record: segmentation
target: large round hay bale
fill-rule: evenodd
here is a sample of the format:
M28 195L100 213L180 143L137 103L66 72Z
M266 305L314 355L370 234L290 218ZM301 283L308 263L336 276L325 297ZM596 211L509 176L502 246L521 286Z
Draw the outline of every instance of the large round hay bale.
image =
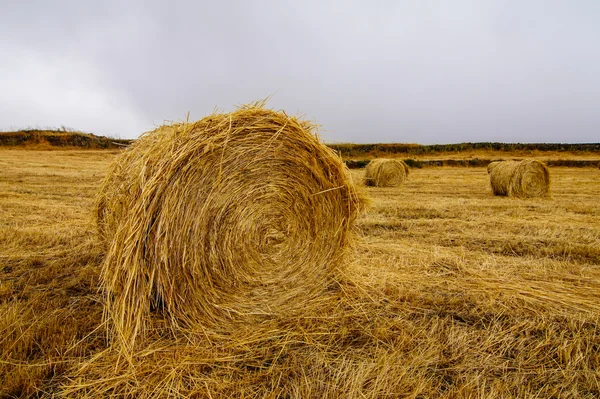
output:
M550 186L550 180L548 168L544 163L536 160L524 160L520 161L501 161L491 162L487 168L490 175L490 182L494 195L526 198L531 197L538 197L548 195Z
M399 185L405 181L408 175L409 171L408 165L401 160L389 159L385 159L381 158L370 161L365 170L365 176L364 181L365 185L379 187L394 187Z
M229 114L213 114L197 122L166 125L144 134L115 160L101 189L97 203L97 214L100 233L108 247L101 274L109 319L124 344L129 347L144 330L149 316L158 310L173 328L196 326L226 327L229 320L251 315L290 314L330 283L335 269L339 266L351 237L351 227L362 205L348 172L341 159L318 139L308 124L280 112L264 109L260 103L242 107Z

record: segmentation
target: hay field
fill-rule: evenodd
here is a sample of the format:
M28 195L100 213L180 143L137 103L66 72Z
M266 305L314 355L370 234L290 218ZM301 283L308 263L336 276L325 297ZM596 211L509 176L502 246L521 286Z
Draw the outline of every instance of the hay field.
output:
M370 208L358 221L356 253L340 285L326 294L321 313L299 318L295 324L274 325L282 335L277 352L257 350L251 338L231 356L217 356L212 363L193 366L202 369L193 380L167 380L170 371L148 370L146 375L154 386L154 393L140 380L134 382L152 397L184 395L195 397L436 397L495 398L516 397L599 398L600 392L600 171L593 168L550 168L552 183L551 198L517 199L492 196L486 168L446 168L413 169L404 185L394 188L366 188L373 201ZM96 230L91 221L94 195L116 151L29 151L0 149L0 397L49 397L59 394L81 364L107 348L107 334L101 323L103 309L97 292L99 267L103 255L96 243ZM75 380L81 390L69 392L74 396L98 397L98 391L86 388L83 380ZM240 350L256 351L256 362L239 364ZM354 181L361 181L363 170L352 170Z

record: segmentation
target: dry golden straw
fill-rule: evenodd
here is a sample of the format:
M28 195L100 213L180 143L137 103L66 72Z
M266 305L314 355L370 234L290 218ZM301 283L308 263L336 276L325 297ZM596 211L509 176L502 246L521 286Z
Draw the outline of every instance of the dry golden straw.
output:
M487 170L490 175L490 182L494 195L526 198L533 197L542 197L548 195L550 186L550 180L548 168L544 163L536 160L523 160L521 161L501 161L491 162L488 166Z
M145 334L149 318L159 313L173 329L194 326L226 329L229 322L253 316L287 314L301 308L305 300L314 296L330 281L335 269L339 266L350 238L350 230L361 204L346 168L340 158L313 134L311 125L283 113L265 109L260 102L242 107L229 114L214 114L194 123L179 123L163 126L145 134L115 160L101 189L97 204L99 230L108 248L101 276L105 296L108 320L124 349L132 349L137 337Z
M389 159L382 159L384 158L371 160L365 170L365 185L379 187L394 187L403 183L407 178L409 171L408 165L401 160Z

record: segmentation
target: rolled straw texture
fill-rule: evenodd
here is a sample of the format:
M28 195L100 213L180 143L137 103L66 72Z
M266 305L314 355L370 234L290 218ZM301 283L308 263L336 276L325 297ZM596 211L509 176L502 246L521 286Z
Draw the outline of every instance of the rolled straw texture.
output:
M97 202L97 216L100 233L108 249L101 275L109 321L124 345L130 347L146 327L148 318L158 311L174 329L199 326L227 328L228 320L255 315L267 315L300 309L303 303L330 282L351 240L351 226L362 206L347 169L336 154L320 142L307 123L280 112L264 109L261 102L242 107L229 114L213 114L197 122L166 125L144 134L115 160L101 189Z
M389 159L385 159L374 159L366 166L364 183L368 186L383 187L394 187L403 183L407 178L409 169L405 162L401 160Z
M494 195L525 198L534 197L543 197L549 195L550 185L550 181L549 170L545 164L536 160L523 160L521 161L499 161L493 162L488 165L488 172L490 175L490 182Z

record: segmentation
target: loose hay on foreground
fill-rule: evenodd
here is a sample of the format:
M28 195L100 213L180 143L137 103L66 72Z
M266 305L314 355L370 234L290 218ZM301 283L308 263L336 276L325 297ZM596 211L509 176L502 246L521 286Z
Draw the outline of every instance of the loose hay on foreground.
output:
M548 195L550 187L550 177L548 168L545 164L537 160L524 160L520 161L498 161L492 162L488 165L487 169L490 176L490 182L494 195L503 196L528 198L533 197L543 197Z
M369 162L365 169L364 184L368 186L383 187L394 187L403 183L409 175L409 169L407 164L401 160L379 158L381 159L375 159Z
M549 200L497 201L480 189L489 181L484 168L422 168L400 189L372 190L373 206L357 220L358 236L351 263L327 289L294 318L279 315L252 326L238 322L239 331L225 335L206 328L206 335L175 336L169 327L153 329L129 361L116 351L101 322L102 301L96 293L102 255L93 244L95 232L89 220L94 194L114 154L85 151L0 151L0 375L0 397L141 398L458 398L599 398L600 394L600 216L598 171L593 168L552 168L554 196ZM351 171L355 180L362 178L362 170Z

